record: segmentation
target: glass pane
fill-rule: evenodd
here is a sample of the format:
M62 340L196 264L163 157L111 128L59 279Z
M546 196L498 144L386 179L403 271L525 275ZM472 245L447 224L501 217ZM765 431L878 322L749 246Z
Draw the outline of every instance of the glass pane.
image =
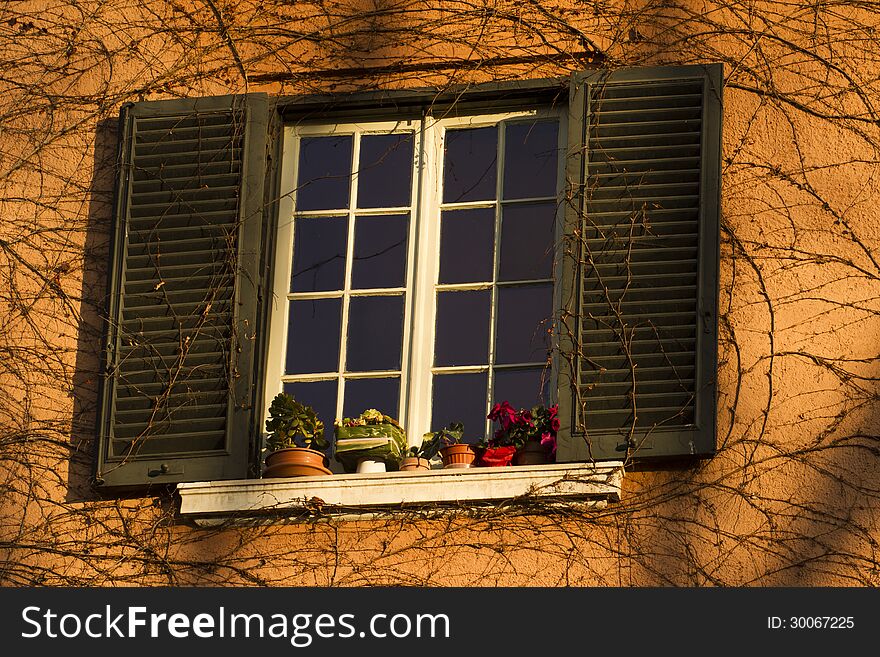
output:
M548 284L498 288L498 307L496 321L496 347L495 362L505 364L535 362L545 362L549 348L549 337L548 332L551 328L552 302L552 285Z
M448 130L445 135L443 193L443 202L447 203L482 200L494 200L496 195L497 157L497 126L485 127L486 128Z
M291 374L326 372L335 372L338 368L341 318L341 298L325 299L294 300L289 302L287 350L285 372Z
M347 370L351 372L385 370L400 370L401 360L404 298L401 294L396 296L354 297L350 300L347 352Z
M509 205L503 208L501 231L501 243L499 260L499 280L505 281L550 278L552 274L552 249L554 238L556 204L552 202L544 203Z
M294 397L297 401L313 407L319 418L324 423L325 439L332 440L333 434L333 426L336 415L337 379L312 382L286 382L283 386L283 390Z
M413 133L398 134L365 135L361 138L360 151L360 165L358 171L358 207L363 208L410 206L413 160Z
M549 386L549 381L542 380L546 374L542 367L537 369L511 370L496 370L495 375L492 404L507 400L516 409L525 408L529 409L533 406L539 404L547 405Z
M406 278L407 236L409 225L409 215L397 215L363 216L356 218L353 267L352 274L352 287L356 289L373 288L404 287Z
M441 292L437 294L437 309L434 365L441 366L479 365L487 363L489 335L489 310L491 298L489 290Z
M397 376L392 378L346 379L343 407L343 417L357 417L365 410L374 408L399 420L399 396L400 380Z
M464 442L473 444L485 434L487 407L486 401L487 383L487 372L477 373L438 375L433 376L432 411L431 431L435 431L451 422L464 422Z
M439 283L458 283L491 281L493 276L495 212L493 207L467 210L445 211L441 213L441 235Z
M347 217L298 217L295 221L294 247L291 291L298 292L340 290L344 288L345 265L347 237Z
M296 211L348 208L352 157L352 135L341 136L303 137L300 141L298 180L296 195Z
M558 144L558 123L553 121L522 124L511 124L506 127L503 191L503 199L509 199L547 197L555 197L557 192Z

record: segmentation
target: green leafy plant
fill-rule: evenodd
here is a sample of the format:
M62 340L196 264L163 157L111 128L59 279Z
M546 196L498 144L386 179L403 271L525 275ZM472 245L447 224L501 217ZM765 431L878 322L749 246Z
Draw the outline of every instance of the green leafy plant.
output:
M335 421L335 455L349 473L354 470L360 458L376 458L392 465L397 463L407 454L407 442L406 433L397 420L376 409L368 409L355 418L345 418Z
M463 423L459 422L451 422L437 431L431 434L438 440L438 449L455 444L460 444L464 434Z
M267 449L271 451L293 447L300 447L323 451L330 445L324 438L324 425L312 408L297 401L289 394L281 392L272 400L269 410L270 419L266 420L266 429L269 433L266 443Z
M421 444L416 446L410 446L407 451L407 456L429 460L435 457L442 446L441 439L438 432L429 432L424 434Z
M344 418L341 420L336 420L335 425L338 427L349 428L363 426L372 426L384 424L388 424L400 428L398 421L392 417L381 412L376 409L367 409L356 418Z

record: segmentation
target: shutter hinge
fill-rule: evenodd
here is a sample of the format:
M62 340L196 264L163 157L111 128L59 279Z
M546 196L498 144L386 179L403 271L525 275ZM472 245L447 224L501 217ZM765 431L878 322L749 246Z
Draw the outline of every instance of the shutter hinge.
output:
M709 334L711 333L712 314L710 311L706 311L703 313L704 333Z

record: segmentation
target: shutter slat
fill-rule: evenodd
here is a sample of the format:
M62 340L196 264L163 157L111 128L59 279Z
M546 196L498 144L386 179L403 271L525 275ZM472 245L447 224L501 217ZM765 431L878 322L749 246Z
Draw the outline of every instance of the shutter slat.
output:
M233 160L231 161L203 162L196 164L164 164L161 168L139 169L134 170L132 178L134 186L138 186L160 181L170 184L192 184L192 180L214 175L241 175L241 162Z
M209 455L214 452L222 451L225 440L225 430L200 433L190 432L179 434L164 434L151 435L148 439L134 440L112 440L113 452L124 455L126 462L159 458L164 461L168 459L168 454L173 453L181 459L196 454L202 454ZM187 444L187 449L181 449L181 443Z
M184 419L176 417L176 412L170 420L166 417L153 417L149 422L126 424L121 422L117 423L117 429L115 439L118 443L122 443L144 437L146 435L167 437L174 435L181 437L203 435L222 435L225 428L225 419L220 417L208 418L190 418Z
M203 224L196 226L182 226L178 227L162 226L162 237L172 241L205 238L225 238L230 235L228 225L222 224ZM129 243L133 245L145 243L161 243L156 241L157 235L155 226L147 230L131 231L129 235Z
M662 385L669 385L670 380L676 381L680 379L685 380L694 376L694 366L680 365L673 367L666 366L644 367L638 368L640 382L656 382ZM582 373L581 382L586 386L593 386L603 383L632 382L632 369L628 367L615 368L607 367L600 370L589 371Z
M191 143L201 139L206 140L219 137L227 137L234 135L233 128L227 121L222 120L222 117L217 117L218 121L214 124L206 123L202 125L178 125L162 128L157 128L139 121L137 125L137 133L136 137L138 145L158 142L167 143L177 141L187 141Z
M218 186L198 185L179 189L138 192L132 194L132 209L138 209L160 205L203 203L209 201L234 200L237 196L239 190L237 185Z
M154 177L158 175L165 166L202 165L221 163L228 165L236 164L242 160L243 152L241 148L227 147L228 148L201 151L197 152L187 152L183 151L170 153L153 152L140 154L138 158L138 163L136 167L147 170L152 169L147 175Z
M227 217L237 211L237 200L233 198L212 198L203 200L198 199L185 201L173 200L158 203L142 204L131 208L131 218L144 220L141 224L134 224L139 228L148 226L166 218L181 216L196 219L200 218L204 215L209 215L219 213L225 213Z
M135 121L137 129L137 134L150 134L154 132L166 132L170 130L174 130L191 128L197 130L219 126L229 129L230 123L230 115L229 110L225 109L220 111L201 110L197 114L192 112L171 114L164 116L136 116Z
M151 193L236 187L236 183L240 178L240 171L226 171L210 175L206 173L197 173L182 177L171 178L163 171L153 178L133 182L133 199L139 199L145 194Z
M591 139L602 139L606 137L624 137L631 138L637 136L655 137L665 133L694 132L700 130L702 122L700 118L696 118L683 120L679 119L668 119L667 118L649 121L627 122L619 121L615 123L603 122L591 125L589 129L589 135Z

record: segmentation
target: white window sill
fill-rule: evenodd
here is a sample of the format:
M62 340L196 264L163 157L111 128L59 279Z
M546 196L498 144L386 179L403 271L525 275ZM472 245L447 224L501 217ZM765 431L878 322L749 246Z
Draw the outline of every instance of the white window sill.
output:
M619 501L623 474L623 462L605 462L597 464L574 463L490 468L446 469L425 471L228 481L184 483L177 486L181 501L181 515L201 525L214 525L226 522L271 522L322 518L365 519L397 513L418 511L424 514L463 513L479 512L505 505L525 507L536 502L602 509L609 502Z

